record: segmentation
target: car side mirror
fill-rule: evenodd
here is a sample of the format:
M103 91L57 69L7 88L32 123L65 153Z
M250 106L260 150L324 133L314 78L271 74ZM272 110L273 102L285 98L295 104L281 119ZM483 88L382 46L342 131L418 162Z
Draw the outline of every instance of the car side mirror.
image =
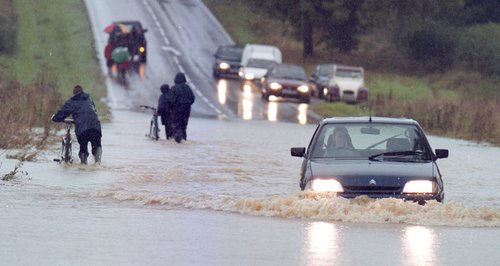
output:
M436 158L448 158L449 154L449 150L447 149L436 149L435 152Z
M144 30L143 28L143 33L149 32L148 31L148 29L146 27Z
M291 153L291 156L296 157L303 157L305 153L305 148L303 147L294 147L290 149Z

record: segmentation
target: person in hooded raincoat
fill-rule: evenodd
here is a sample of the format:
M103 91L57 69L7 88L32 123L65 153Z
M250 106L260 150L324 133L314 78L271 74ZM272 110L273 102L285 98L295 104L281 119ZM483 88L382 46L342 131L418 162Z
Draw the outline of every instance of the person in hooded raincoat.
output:
M173 131L172 124L171 111L168 106L167 99L170 89L168 84L164 84L160 87L161 93L158 102L157 110L157 114L161 117L161 122L165 127L166 138L167 140L173 137L174 129Z
M98 117L94 102L93 101L89 94L85 93L80 85L76 85L73 89L73 96L65 102L63 106L52 117L52 121L57 122L64 122L65 118L71 115L74 121L75 127L75 133L80 146L79 157L82 164L87 164L88 150L88 143L91 142L92 152L96 163L100 163L102 154L101 140L102 134L100 121Z
M187 140L187 135L186 131L190 115L191 107L195 100L195 97L189 85L186 84L186 78L184 73L180 72L176 74L174 81L175 85L171 87L170 91L167 97L167 103L171 111L172 119L172 125L174 129L174 138L177 143L179 143L183 140Z

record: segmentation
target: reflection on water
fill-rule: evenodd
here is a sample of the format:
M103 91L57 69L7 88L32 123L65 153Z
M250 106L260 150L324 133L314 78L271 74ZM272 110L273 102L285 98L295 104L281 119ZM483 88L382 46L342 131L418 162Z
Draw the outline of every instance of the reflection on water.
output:
M299 104L298 111L299 109L299 114L297 118L298 118L299 124L306 124L307 122L307 116L308 104L301 103L303 104Z
M403 253L406 260L402 264L409 265L436 265L436 258L437 258L435 249L437 236L433 229L428 227L418 226L412 226L407 228L404 232L403 241Z
M253 107L252 96L252 88L250 85L246 84L243 87L243 98L242 102L243 110L243 118L244 120L248 120L252 119L252 111Z
M278 104L275 102L269 102L268 105L268 120L273 122L277 121L278 111Z
M138 70L137 69L140 78L141 80L142 82L145 76L145 64L140 64Z
M223 79L220 79L217 85L218 99L219 103L224 104L226 103L227 95L227 81Z
M311 222L306 229L306 238L305 242L306 250L305 258L304 262L308 265L312 265L325 264L325 263L335 261L336 258L341 258L339 240L339 230L336 225L324 222Z

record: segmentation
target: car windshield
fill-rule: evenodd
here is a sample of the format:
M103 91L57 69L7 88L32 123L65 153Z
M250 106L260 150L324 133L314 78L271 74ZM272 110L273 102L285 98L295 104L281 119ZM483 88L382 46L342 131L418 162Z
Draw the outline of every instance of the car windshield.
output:
M222 47L218 50L217 55L220 59L231 60L240 60L241 58L243 49L239 47L227 46L226 47Z
M340 69L340 68L336 70L335 75L337 77L344 78L357 79L361 79L363 78L363 74L361 70L349 69Z
M270 60L260 59L252 59L248 61L247 66L247 67L256 68L261 68L266 69L276 63L276 62Z
M310 147L312 149L311 158L339 158L381 160L414 161L431 160L431 151L423 133L417 126L409 124L383 123L370 123L328 123L319 128Z
M280 65L281 66L274 67L271 71L269 75L270 77L277 78L290 79L303 80L307 80L307 75L304 69L303 68L298 66Z
M318 74L321 76L330 76L333 71L333 65L329 64L324 64L326 65L320 65L319 68Z

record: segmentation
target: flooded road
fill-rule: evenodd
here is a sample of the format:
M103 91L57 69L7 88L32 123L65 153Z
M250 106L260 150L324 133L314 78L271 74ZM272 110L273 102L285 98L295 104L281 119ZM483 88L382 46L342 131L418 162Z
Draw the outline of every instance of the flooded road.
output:
M223 120L192 118L188 130L188 142L181 144L164 140L153 142L145 138L149 114L125 111L113 111L113 121L103 127L104 154L102 166L59 165L51 161L57 154L56 148L41 155L38 162L26 162L21 168L29 174L0 183L1 207L0 254L3 265L52 265L57 264L110 265L168 265L334 265L494 265L500 258L497 249L500 237L500 200L496 193L499 183L497 163L485 163L482 168L474 164L500 154L500 149L457 140L430 137L432 147L450 148L450 158L439 161L444 177L446 195L444 204L432 202L424 206L392 199L383 200L324 198L301 193L298 186L300 160L289 155L290 146L305 146L315 126L263 121ZM2 173L12 170L16 161L2 158Z
M219 37L214 29L198 21L184 22L201 31L187 31L172 22L176 14L183 17L189 10L203 19L199 9L200 1L88 1L87 4L94 27L97 51L102 51L106 36L99 29L116 19L140 19L149 28L148 47L155 53L139 75L131 75L127 86L119 85L112 76L107 78L108 92L107 102L112 108L112 120L103 126L103 162L102 166L58 165L51 160L58 154L57 146L42 153L36 162L25 162L16 178L10 181L0 181L0 265L446 265L498 265L500 237L500 183L499 168L500 148L463 141L436 137L429 138L432 148L449 148L451 157L438 161L444 180L445 200L443 204L431 202L425 206L393 199L371 200L364 197L351 200L321 197L299 191L299 171L301 160L290 156L290 147L307 145L315 126L307 106L291 102L274 102L263 104L258 93L241 89L231 80L214 81L211 77L211 54ZM181 67L188 75L198 97L188 127L188 141L182 144L164 140L154 142L146 139L150 117L149 113L138 112L138 104L156 104L160 83L169 82ZM10 172L18 161L6 158L11 151L1 152L0 175ZM198 36L206 46L177 46L175 42L190 40ZM164 49L166 45L155 20L164 28L171 45ZM187 56L179 56L176 63L172 48Z

